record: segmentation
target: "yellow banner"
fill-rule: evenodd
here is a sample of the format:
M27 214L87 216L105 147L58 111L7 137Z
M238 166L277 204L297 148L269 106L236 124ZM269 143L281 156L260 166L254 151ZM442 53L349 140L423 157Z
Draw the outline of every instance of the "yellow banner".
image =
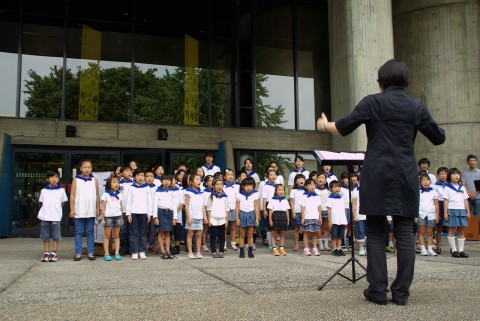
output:
M99 62L101 58L101 32L95 30L83 24L82 41L82 47L81 58L82 60L80 78L79 106L78 113L78 120L98 120L99 102L100 69ZM89 61L87 60L94 60L94 62Z
M184 101L184 125L198 125L199 123L198 87L198 76L197 72L198 64L198 41L190 36L185 35L185 81L184 90L185 94Z

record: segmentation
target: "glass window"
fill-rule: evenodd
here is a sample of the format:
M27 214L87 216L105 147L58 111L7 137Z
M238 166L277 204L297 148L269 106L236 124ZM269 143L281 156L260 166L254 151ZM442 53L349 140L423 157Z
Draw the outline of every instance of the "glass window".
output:
M20 116L28 118L61 118L62 96L63 62L64 43L65 39L63 25L63 1L55 1L51 6L41 6L33 2L24 2L22 54L21 96L20 101Z
M70 17L68 31L68 46L66 104L66 119L113 121L128 121L131 113L131 40L132 5L130 1L119 1L113 6L102 8L92 3L81 1L71 1L69 8Z
M298 73L299 129L310 130L315 130L315 120L324 112L329 113L330 105L329 69L328 24L328 11L326 5L303 5L297 4L296 9L297 67L298 65Z
M66 189L66 183L65 176L66 172L65 163L65 153L15 152L14 173L13 180L13 205L12 228L12 235L36 236L40 235L40 222L37 217L40 206L38 201L41 191L46 184L46 171L51 169L58 170L60 174L60 183ZM64 206L64 220L61 221L63 226L68 218L68 206Z
M18 23L7 21L0 21L0 71L1 69L0 78L0 100L3 104L0 104L0 116L8 116L12 117L16 116L16 101L17 85L18 47L18 43L17 39L18 35ZM15 16L18 21L18 15L12 14L14 16Z
M255 45L256 59L256 87L257 95L256 99L257 117L257 127L269 127L291 129L295 129L295 108L294 93L293 60L292 17L291 7L287 5L267 5L258 12L255 17L256 25L256 41Z

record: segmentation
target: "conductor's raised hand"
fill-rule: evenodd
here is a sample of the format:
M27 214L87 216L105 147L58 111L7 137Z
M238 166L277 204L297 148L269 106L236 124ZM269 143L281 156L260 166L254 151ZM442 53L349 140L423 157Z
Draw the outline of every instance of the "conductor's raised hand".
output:
M327 132L325 127L328 122L328 119L324 112L323 114L322 112L321 118L320 116L317 120L316 128L318 132L325 133Z

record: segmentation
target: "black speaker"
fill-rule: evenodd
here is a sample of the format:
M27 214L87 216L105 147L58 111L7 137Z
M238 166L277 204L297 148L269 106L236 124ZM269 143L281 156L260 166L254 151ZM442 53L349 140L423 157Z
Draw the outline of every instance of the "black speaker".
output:
M75 126L67 125L65 131L66 133L66 137L76 137L76 128Z
M158 140L167 140L168 136L168 134L167 129L163 129L162 128L158 129Z

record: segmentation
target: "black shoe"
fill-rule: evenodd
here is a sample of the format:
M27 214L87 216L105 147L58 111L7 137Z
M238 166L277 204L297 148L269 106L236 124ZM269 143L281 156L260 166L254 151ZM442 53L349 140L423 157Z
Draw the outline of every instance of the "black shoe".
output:
M404 301L396 300L392 295L392 301L396 304L400 306L404 306L406 305L406 301Z
M457 258L461 257L460 256L460 253L457 251L453 251L452 253L452 257Z
M370 302L377 303L375 304L382 305L387 305L387 300L386 298L382 300L374 298L372 294L370 293L368 289L365 289L363 293L365 298Z
M177 246L175 246L173 250L173 254L179 254L180 252L180 248Z
M442 251L440 247L436 247L438 248L434 251L439 255L440 255Z
M340 255L338 249L334 249L332 252L332 255L335 256L339 256Z
M468 254L467 255L464 251L460 251L462 252L459 252L459 257L464 258L468 258L469 257Z
M241 250L239 254L240 259L241 258L245 258L245 254L243 250Z
M341 248L340 250L338 250L337 254L338 252L338 256L346 256L346 255L342 250Z
M252 250L250 248L248 252L248 257L250 258L254 258L254 255Z

